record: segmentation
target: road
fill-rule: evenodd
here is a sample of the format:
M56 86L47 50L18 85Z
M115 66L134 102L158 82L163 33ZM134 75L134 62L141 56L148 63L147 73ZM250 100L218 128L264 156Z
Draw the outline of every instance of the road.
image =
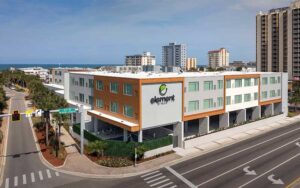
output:
M4 180L2 186L6 188L13 187L26 187L30 188L41 187L55 187L59 188L70 187L74 188L85 187L105 187L116 188L120 187L129 188L139 188L143 187L160 188L211 187L228 187L232 188L237 187L284 187L300 176L300 123L296 123L238 143L198 157L182 162L178 164L145 174L129 178L117 179L96 179L82 178L61 173L56 172L48 168L41 162L36 149L31 129L27 117L18 122L10 122L6 163L4 174ZM14 96L12 98L11 110L25 111L24 94L16 92L12 92Z

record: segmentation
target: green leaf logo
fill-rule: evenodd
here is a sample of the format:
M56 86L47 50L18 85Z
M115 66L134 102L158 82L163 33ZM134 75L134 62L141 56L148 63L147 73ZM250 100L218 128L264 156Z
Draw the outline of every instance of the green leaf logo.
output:
M159 88L159 92L161 96L164 96L167 92L167 88L166 84L161 84L161 86Z

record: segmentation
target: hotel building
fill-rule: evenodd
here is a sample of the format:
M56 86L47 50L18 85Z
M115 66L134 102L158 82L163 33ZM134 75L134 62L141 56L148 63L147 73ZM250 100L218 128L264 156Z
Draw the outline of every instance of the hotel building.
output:
M229 52L224 48L222 48L218 50L213 50L208 52L209 67L213 68L224 67L229 66Z
M103 139L123 139L125 142L130 134L140 142L166 135L173 134L174 146L181 147L185 137L196 135L202 135L251 120L257 120L262 117L282 114L283 113L287 115L287 87L288 79L286 73L276 73L264 72L250 73L236 72L174 73L162 73L160 74L143 72L134 74L130 73L84 72L72 72L67 74L65 84L65 97L69 103L82 104L86 106L89 122L84 128ZM77 117L75 122L81 122Z
M169 45L163 46L162 49L162 65L166 67L179 67L184 68L186 67L187 49L186 44L169 43Z
M152 54L149 52L145 52L142 54L134 55L130 55L125 57L125 65L128 66L140 66L151 65L155 65L156 63L156 59L154 55L150 55Z
M300 80L300 12L300 0L292 2L289 7L278 8L276 9L271 9L269 12L265 13L260 12L256 17L256 52L257 70L264 72L288 72L289 80Z

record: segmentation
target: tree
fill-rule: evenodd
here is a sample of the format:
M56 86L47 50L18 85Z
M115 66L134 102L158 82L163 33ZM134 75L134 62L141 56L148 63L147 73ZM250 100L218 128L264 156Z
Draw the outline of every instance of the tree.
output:
M104 151L107 147L107 144L103 141L97 140L93 142L90 142L87 146L88 155L89 154L96 154L98 158L99 157L101 153L102 158L104 155Z
M238 67L237 66L236 71L242 71L242 68L244 67Z

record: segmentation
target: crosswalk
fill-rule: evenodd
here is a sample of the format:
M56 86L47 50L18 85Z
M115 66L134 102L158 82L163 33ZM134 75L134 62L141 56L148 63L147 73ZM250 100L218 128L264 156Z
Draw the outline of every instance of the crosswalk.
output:
M140 177L152 188L175 188L177 187L168 177L158 170L156 171L155 171L145 174L141 176Z
M50 179L53 177L55 177L60 176L59 172L55 171L51 171L48 169L44 169L46 170L40 170L36 172L32 172L28 174L24 174L20 176L15 176L11 178L6 178L5 181L5 187L3 188L9 188L11 184L11 187L17 187L22 185L26 185L30 183L34 183L40 181L47 180L45 179Z

